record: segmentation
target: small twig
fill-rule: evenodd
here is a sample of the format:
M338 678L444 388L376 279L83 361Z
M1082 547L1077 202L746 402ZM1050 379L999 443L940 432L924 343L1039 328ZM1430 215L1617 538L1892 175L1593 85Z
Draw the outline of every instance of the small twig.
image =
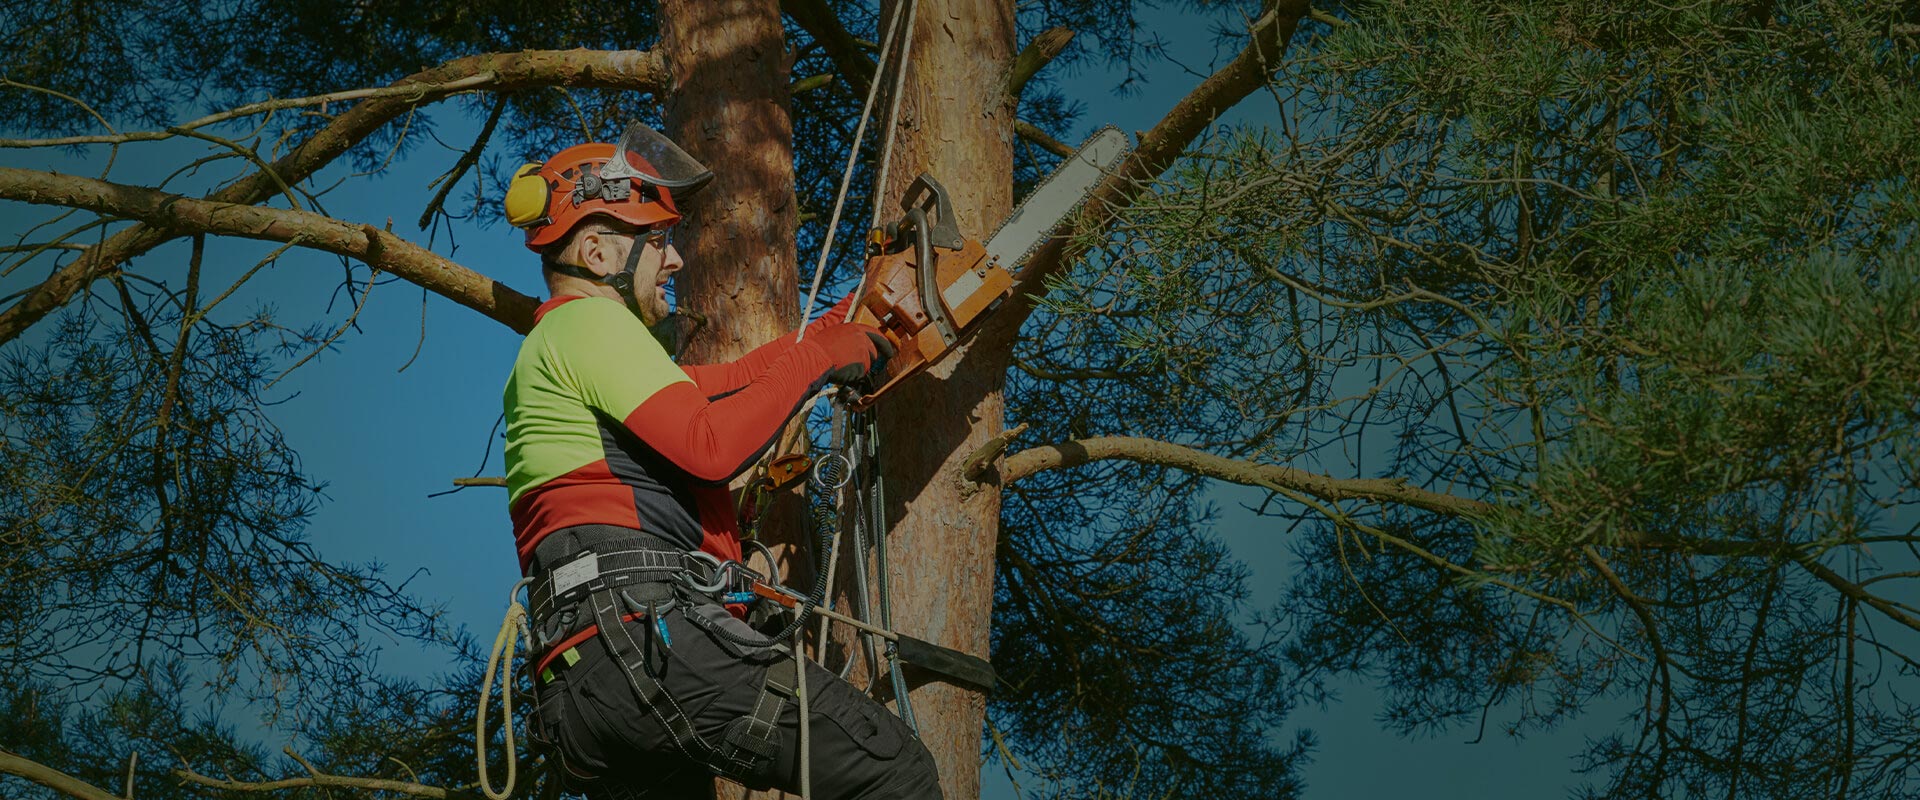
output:
M796 95L826 87L834 81L835 76L830 73L822 73L797 80L788 86L790 95Z
M451 189L475 165L490 139L507 103L506 94L496 95L496 101L473 144L448 172L437 178L429 187L439 183L439 189L423 212L417 225L424 230L431 224L433 217L442 207Z
M1308 13L1308 19L1325 24L1336 29L1344 28L1352 25L1350 21L1335 16L1330 12L1317 8L1311 8Z
M287 368L262 388L263 392L271 388L288 375L329 347L355 325L357 318L370 301L372 290L377 284L377 278L380 273L379 268L370 266L370 273L366 287L358 304L345 322L328 337L306 355ZM369 242L379 242L369 227L367 235Z
M398 368L395 372L404 372L417 358L422 351L427 333L427 314L430 292L423 287L422 292L422 298L419 335L416 342L416 347L406 362Z
M493 476L482 476L478 477L455 478L451 480L453 485L463 487L496 487L505 488L507 485L505 477Z
M304 768L313 778L318 779L324 775L308 761L301 756L296 752L292 750L290 746L285 746L282 751Z
M123 797L127 800L133 800L134 790L134 779L139 757L138 751L133 751L129 756L124 783Z

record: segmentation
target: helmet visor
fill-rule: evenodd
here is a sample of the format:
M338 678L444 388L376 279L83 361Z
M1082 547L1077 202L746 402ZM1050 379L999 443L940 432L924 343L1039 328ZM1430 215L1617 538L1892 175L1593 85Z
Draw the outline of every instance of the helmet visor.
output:
M690 196L712 179L713 173L704 165L647 125L635 121L629 125L617 145L615 156L602 168L601 176L608 179L629 178L671 189L681 196Z

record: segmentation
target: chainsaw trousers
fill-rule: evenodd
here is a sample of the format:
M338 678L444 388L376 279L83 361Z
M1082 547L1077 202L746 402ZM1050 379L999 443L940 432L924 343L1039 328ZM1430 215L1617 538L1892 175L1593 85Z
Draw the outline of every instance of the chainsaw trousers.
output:
M727 641L687 619L697 608L664 612L666 636L660 636L654 620L643 618L622 623L636 639L649 642L646 664L657 696L641 697L599 634L576 647L578 658L542 678L531 731L536 740L554 749L570 789L594 800L712 798L714 772L700 759L699 747L680 740L651 709L677 706L691 723L693 733L706 742L722 742L731 726L768 700L761 690L769 666L792 655L770 648L754 648ZM936 800L942 796L932 756L899 718L837 676L809 661L805 664L810 723L809 752L811 791L818 800ZM799 706L789 699L779 713L777 753L752 761L728 776L752 788L800 792ZM744 637L761 638L744 623L729 616L707 614L727 630Z

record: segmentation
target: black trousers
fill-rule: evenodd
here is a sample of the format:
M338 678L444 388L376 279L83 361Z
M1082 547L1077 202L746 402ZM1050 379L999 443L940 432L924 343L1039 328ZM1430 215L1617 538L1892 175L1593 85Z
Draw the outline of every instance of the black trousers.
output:
M648 618L624 623L638 640L649 641L647 663L662 689L657 697L640 698L598 634L577 648L580 660L554 671L552 682L540 683L532 734L555 749L571 788L594 800L625 800L632 798L711 798L714 773L702 763L688 758L649 707L676 703L692 721L695 732L708 741L719 742L728 723L753 712L767 668L777 659L791 659L791 654L727 642L691 622L686 615L701 610L681 606L665 612L668 646ZM817 800L940 799L941 795L933 758L900 719L838 677L809 661L805 665L810 717L811 790ZM750 788L800 791L799 707L790 700L779 717L780 752L737 778ZM744 622L726 616L720 623L728 631L759 638Z

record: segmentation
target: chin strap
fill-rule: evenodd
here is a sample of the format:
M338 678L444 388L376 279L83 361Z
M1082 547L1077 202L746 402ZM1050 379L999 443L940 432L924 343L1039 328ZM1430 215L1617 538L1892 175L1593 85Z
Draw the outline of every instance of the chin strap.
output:
M562 274L610 286L619 294L631 313L645 322L634 288L634 277L641 252L646 249L636 240L630 249L622 269L612 275L600 275L577 265L560 263L550 264L549 268Z
M646 320L642 312L635 292L633 279L642 248L637 244L630 250L622 270L610 275L600 275L577 265L557 263L548 266L555 272L612 287L620 296L630 312L645 324ZM665 318L646 327L667 351L669 356L677 359L684 337L678 313L669 313Z

